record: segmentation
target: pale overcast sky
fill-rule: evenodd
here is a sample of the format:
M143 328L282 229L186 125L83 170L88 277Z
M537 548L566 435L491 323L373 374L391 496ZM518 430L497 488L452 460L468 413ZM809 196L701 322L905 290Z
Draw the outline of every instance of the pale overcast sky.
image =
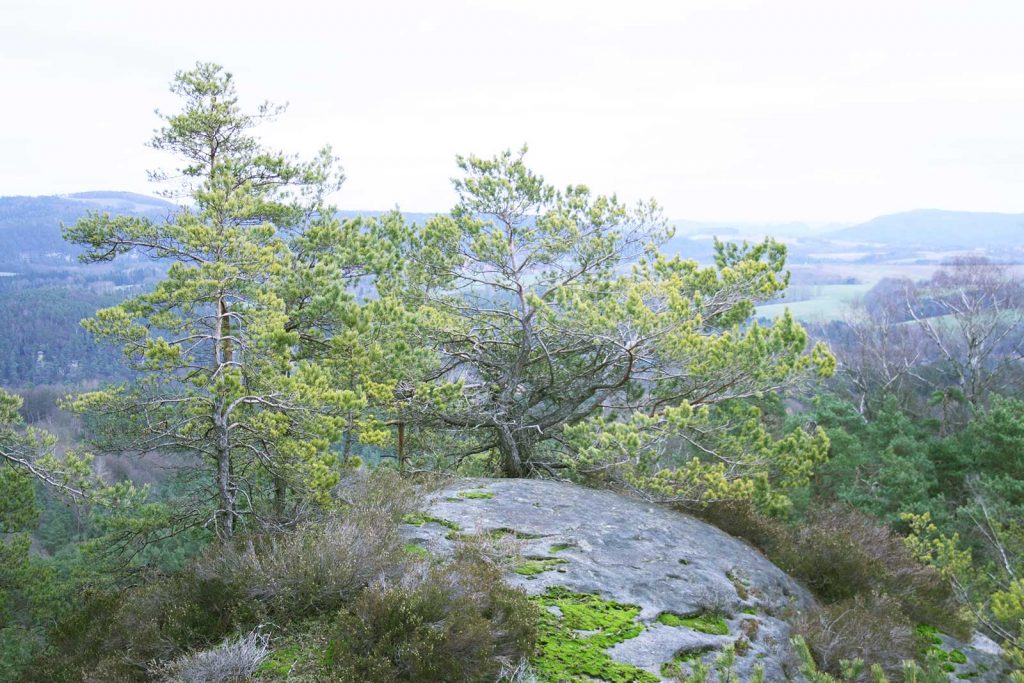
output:
M173 73L200 60L217 61L234 73L243 99L290 102L290 110L264 137L283 150L308 151L329 142L341 157L349 179L337 201L342 208L427 211L451 208L455 153L487 154L528 142L532 165L557 184L580 182L627 199L655 196L675 219L855 221L898 210L930 208L1024 212L1024 0L708 0L646 1L480 0L283 2L0 0L0 195L61 193L102 188L149 192L144 171L162 164L143 144L157 124L153 108L174 108L166 87Z

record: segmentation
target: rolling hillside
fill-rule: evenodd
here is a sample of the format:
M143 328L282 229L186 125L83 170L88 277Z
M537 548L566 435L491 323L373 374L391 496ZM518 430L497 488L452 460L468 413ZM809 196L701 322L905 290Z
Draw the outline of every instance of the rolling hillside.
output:
M942 249L968 249L1005 246L1019 247L1024 243L1024 214L1014 214L950 211L927 209L880 216L869 221L828 234L827 239L873 243L897 246L920 246L935 250Z

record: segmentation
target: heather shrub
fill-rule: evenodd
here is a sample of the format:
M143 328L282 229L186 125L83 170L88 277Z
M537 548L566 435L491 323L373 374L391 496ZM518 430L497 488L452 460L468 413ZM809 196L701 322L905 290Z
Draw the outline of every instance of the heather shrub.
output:
M903 662L914 658L916 642L913 625L895 598L882 594L857 595L857 596L827 605L811 612L798 615L792 624L794 632L803 637L821 670L837 676L843 673L842 661L859 660L880 666L887 674L894 675L902 670Z
M364 470L358 470L341 480L334 490L333 495L341 506L344 513L358 516L369 513L374 516L384 516L397 524L403 516L420 509L424 493L434 482L424 475L414 480L402 476L394 470L381 467L368 473Z
M952 634L965 635L968 626L961 620L951 589L935 570L919 562L891 530L876 519L852 509L838 506L812 509L800 523L792 524L760 515L748 506L712 506L701 513L703 517L728 533L746 540L761 550L778 566L802 582L823 602L828 604L879 595L883 595L895 602L901 612L914 623L933 624Z
M250 680L269 653L269 637L254 631L250 633L224 642L213 649L186 654L171 661L151 667L150 674L152 678L163 683L242 683Z
M396 580L380 579L361 593L351 606L338 612L323 661L328 680L350 682L376 681L380 683L433 681L492 682L532 650L538 615L524 593L503 583L501 570L469 548L448 563L439 565L417 564Z
M169 661L190 652L211 649L239 630L249 630L266 620L285 621L339 608L385 571L401 571L402 545L395 526L387 516L363 512L306 523L290 531L238 540L235 544L212 546L187 568L170 576L152 575L124 592L111 604L112 618L98 623L79 624L81 634L71 639L72 650L78 650L75 640L82 638L93 641L94 658L68 657L70 663L94 665L115 658L139 677L153 662Z
M768 554L786 533L786 524L780 519L760 514L750 504L735 502L712 504L697 508L679 508L683 513L695 515L731 535L744 540Z
M146 582L127 593L116 615L114 624L106 641L108 647L140 665L144 662L176 655L184 648L212 646L222 640L232 629L243 596L235 586L216 577L202 577L191 569L171 576Z
M416 509L420 498L417 490L397 474L386 470L379 470L370 475L358 472L342 481L335 492L342 508L340 513L301 523L288 532L251 536L228 546L219 546L198 560L193 568L197 577L234 587L247 601L279 617L297 618L336 609L383 573L401 571L404 543L398 532L398 524L402 517Z
M793 542L783 555L783 561L794 573L806 578L811 588L825 600L841 600L880 590L897 600L910 617L918 621L932 623L947 613L956 611L952 606L952 594L947 584L934 569L919 562L908 549L901 538L892 533L888 527L867 515L848 508L832 507L813 512L807 523L791 530Z
M22 673L20 681L50 681L54 683L77 682L81 680L81 671L100 661L107 652L104 641L114 619L114 614L120 603L120 596L112 591L87 590L80 595L79 605L51 628L47 636L49 649L32 660ZM129 675L120 677L125 681L133 680Z
M173 574L148 573L134 577L133 585L84 597L79 608L52 629L50 650L33 664L29 680L80 681L84 670L96 681L146 680L154 663L195 661L201 652L217 652L238 633L250 632L261 623L285 624L312 615L334 611L349 603L367 586L380 578L401 575L409 561L396 522L416 505L416 494L410 485L390 473L349 477L339 488L343 511L297 524L294 528L242 537L230 544L213 544L184 569Z
M334 609L343 604L382 573L399 563L404 545L395 525L388 516L360 510L343 516L303 524L291 532L247 539L233 546L221 547L197 561L194 574L206 581L222 582L236 588L247 600L258 604L274 614L298 617Z
M52 629L49 638L51 647L28 668L24 680L81 681L83 671L90 672L86 679L93 681L148 681L147 668L152 662L174 657L189 649L212 647L233 631L241 596L232 587L221 582L197 577L191 569L169 576L147 575L136 586L120 591L104 591L85 595L78 609Z
M538 676L528 659L523 659L517 662L504 664L498 679L499 683L540 683Z

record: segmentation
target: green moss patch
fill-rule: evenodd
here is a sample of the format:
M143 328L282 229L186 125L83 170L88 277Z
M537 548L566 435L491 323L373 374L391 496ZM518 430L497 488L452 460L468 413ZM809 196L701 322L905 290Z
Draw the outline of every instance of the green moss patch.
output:
M566 560L559 558L527 558L516 564L513 569L515 573L529 577L532 577L542 573L554 570L560 565L568 564Z
M296 644L294 644L274 651L262 662L257 671L259 673L271 678L285 678L292 672L302 655L302 649Z
M502 527L486 532L486 536L492 539L498 540L507 537L512 537L518 540L532 540L542 538L542 535L529 533L506 527Z
M960 649L945 650L942 646L942 640L937 629L931 625L922 624L916 627L916 632L923 656L927 659L934 659L940 663L944 671L951 673L960 665L966 664L968 660L965 654Z
M483 538L493 540L499 540L510 537L519 540L530 540L542 538L541 535L524 532L509 528L500 528L477 534L461 533L459 528L456 524L446 536L447 539L455 541L466 541Z
M404 550L406 553L415 557L424 559L429 557L429 552L423 547L415 543L409 543L404 546Z
M288 624L286 633L273 640L274 649L257 669L255 678L260 681L315 680L311 677L321 668L324 651L328 644L324 636L334 615L326 614L317 616L301 622L292 622Z
M712 645L679 652L675 655L673 659L663 664L661 668L661 673L664 678L680 678L685 674L684 665L692 665L699 661L707 653L715 649Z
M463 491L456 494L458 499L493 499L496 495L492 492L486 491Z
M571 544L567 543L560 543L550 546L549 552L553 554L575 547Z
M916 631L917 636L926 644L940 646L942 642L938 631L935 627L925 624L921 624L917 626Z
M717 614L700 614L692 616L683 616L668 612L663 612L655 619L662 624L674 627L686 627L704 633L714 635L729 635L728 626L723 617Z
M958 665L967 664L967 657L963 652L957 649L947 651L938 646L932 646L926 652L926 657L935 659L940 663L944 671L951 673L955 671Z
M637 637L643 630L643 625L636 621L640 608L603 599L596 595L576 593L561 587L553 587L543 594L531 599L543 609L538 632L538 649L532 663L541 680L571 683L591 683L596 680L611 683L657 683L659 679L648 671L612 660L606 650L618 643ZM559 614L554 614L550 608L556 608Z
M403 516L402 521L403 523L415 526L420 527L428 523L434 523L455 531L460 531L460 526L453 522L432 516L420 513L411 513Z

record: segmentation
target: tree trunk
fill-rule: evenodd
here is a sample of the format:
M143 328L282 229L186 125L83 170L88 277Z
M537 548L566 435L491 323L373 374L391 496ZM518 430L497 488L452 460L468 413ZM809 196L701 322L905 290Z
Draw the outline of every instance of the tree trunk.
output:
M232 476L231 458L229 436L225 418L219 417L217 427L219 433L216 452L217 462L217 481L219 506L216 516L218 537L222 539L230 539L234 532L235 510L235 497Z
M405 464L404 438L404 432L405 424L403 421L399 421L397 425L397 433L398 437L397 442L397 454L399 470L400 472L404 472Z
M230 339L231 331L231 320L226 300L222 296L218 303L219 313L219 328L218 332L222 349L222 362L226 364L232 363L233 359L233 347Z
M274 511L275 517L278 522L283 522L285 515L285 509L286 493L287 489L285 479L276 473L273 478L274 480Z
M526 466L529 462L528 449L516 440L508 426L503 425L498 428L499 444L499 450L501 458L501 467L503 476L511 478L520 478L528 475L528 470Z
M214 419L218 438L216 449L217 465L217 481L219 504L217 515L217 534L222 539L230 539L234 532L235 510L235 499L231 461L231 446L228 426L229 416L225 415L222 400L216 402ZM222 296L218 301L217 347L219 345L219 357L215 357L218 371L230 371L227 367L233 360L232 344L228 338L232 332L226 299Z
M343 465L347 465L351 454L352 438L352 432L354 427L352 410L350 410L347 417L345 431L343 432L342 447L342 461Z

